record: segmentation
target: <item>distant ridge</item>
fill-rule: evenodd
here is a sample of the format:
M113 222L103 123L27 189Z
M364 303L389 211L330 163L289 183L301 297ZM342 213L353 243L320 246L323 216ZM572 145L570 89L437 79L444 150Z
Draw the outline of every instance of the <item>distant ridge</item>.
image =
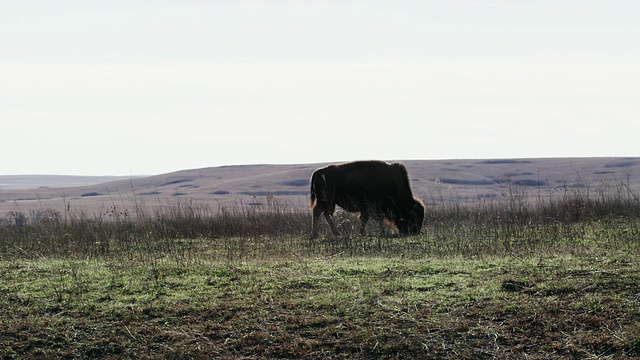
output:
M224 166L185 170L145 177L75 176L0 176L0 203L0 217L10 211L30 211L36 209L73 210L91 213L99 213L114 206L128 208L143 205L150 209L185 201L205 203L213 209L231 206L268 206L276 201L304 211L308 210L308 181L313 171L327 163L312 164ZM554 196L560 196L567 191L585 189L595 193L605 186L623 186L640 195L640 158L618 157L597 158L560 158L445 160L413 160L401 161L406 165L412 181L413 192L424 200L427 207L449 202L505 201L515 194L531 199L544 199Z
M46 187L71 187L93 185L109 182L132 178L139 178L140 176L129 177L121 176L86 176L64 175L0 175L0 190L31 189Z

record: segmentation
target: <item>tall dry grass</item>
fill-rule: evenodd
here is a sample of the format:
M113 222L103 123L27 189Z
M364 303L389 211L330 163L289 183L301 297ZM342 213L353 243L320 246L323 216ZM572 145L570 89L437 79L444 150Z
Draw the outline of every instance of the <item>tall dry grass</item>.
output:
M357 236L358 220L354 214L338 213L335 220L344 235L330 236L326 225L320 226L325 236L315 240L309 240L311 214L283 201L271 199L265 205L255 206L243 205L212 208L207 204L191 201L170 203L153 209L137 203L130 209L113 206L98 214L90 215L67 209L63 214L45 209L27 214L14 212L0 220L0 259L57 258L122 260L148 262L167 261L188 265L204 259L236 260L277 257L292 258L303 256L402 256L414 258L431 257L528 256L596 252L600 249L616 249L620 251L637 251L640 247L640 197L624 183L592 189L580 188L566 191L554 196L539 196L531 202L514 188L507 202L480 201L473 203L451 201L428 207L422 235L403 238L392 236ZM372 223L368 233L378 235L377 226Z

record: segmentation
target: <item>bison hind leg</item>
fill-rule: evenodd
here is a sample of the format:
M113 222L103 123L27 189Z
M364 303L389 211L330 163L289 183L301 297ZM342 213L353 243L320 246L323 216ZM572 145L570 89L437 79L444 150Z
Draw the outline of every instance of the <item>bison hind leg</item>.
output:
M325 218L331 229L333 234L337 236L337 235L341 235L340 234L335 225L332 219L332 214L330 214L327 212L324 213Z
M330 227L333 234L336 235L340 235L332 219L332 215L335 210L335 206L328 206L323 202L316 202L313 208L313 212L312 227L311 238L314 239L317 237L317 231L318 221L321 215L324 215L325 218Z

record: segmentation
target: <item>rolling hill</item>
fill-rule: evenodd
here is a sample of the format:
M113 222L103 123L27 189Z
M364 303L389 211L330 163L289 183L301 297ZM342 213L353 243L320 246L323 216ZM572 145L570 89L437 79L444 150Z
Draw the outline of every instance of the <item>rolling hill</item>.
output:
M29 212L49 209L62 212L71 211L94 215L117 209L132 211L137 206L148 210L182 201L190 201L207 204L214 210L223 207L241 206L249 208L266 207L275 204L296 209L308 208L309 178L314 170L327 164L297 164L293 165L255 165L227 166L185 170L159 175L135 178L110 178L92 179L68 178L66 183L60 177L28 176L21 178L22 184L14 176L10 187L0 187L0 217L11 211ZM534 159L448 160L403 160L409 171L414 193L423 199L428 206L444 202L503 201L515 195L536 199L559 195L578 188L596 192L604 186L625 186L638 195L640 188L640 158L540 158ZM0 184L8 184L8 177L0 175Z

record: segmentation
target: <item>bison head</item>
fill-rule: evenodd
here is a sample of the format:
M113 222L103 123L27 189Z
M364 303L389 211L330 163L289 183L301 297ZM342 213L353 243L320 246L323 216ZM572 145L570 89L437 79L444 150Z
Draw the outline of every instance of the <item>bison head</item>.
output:
M425 213L425 208L422 202L416 198L414 198L413 202L406 208L403 215L397 223L397 225L400 235L418 235L421 231Z

